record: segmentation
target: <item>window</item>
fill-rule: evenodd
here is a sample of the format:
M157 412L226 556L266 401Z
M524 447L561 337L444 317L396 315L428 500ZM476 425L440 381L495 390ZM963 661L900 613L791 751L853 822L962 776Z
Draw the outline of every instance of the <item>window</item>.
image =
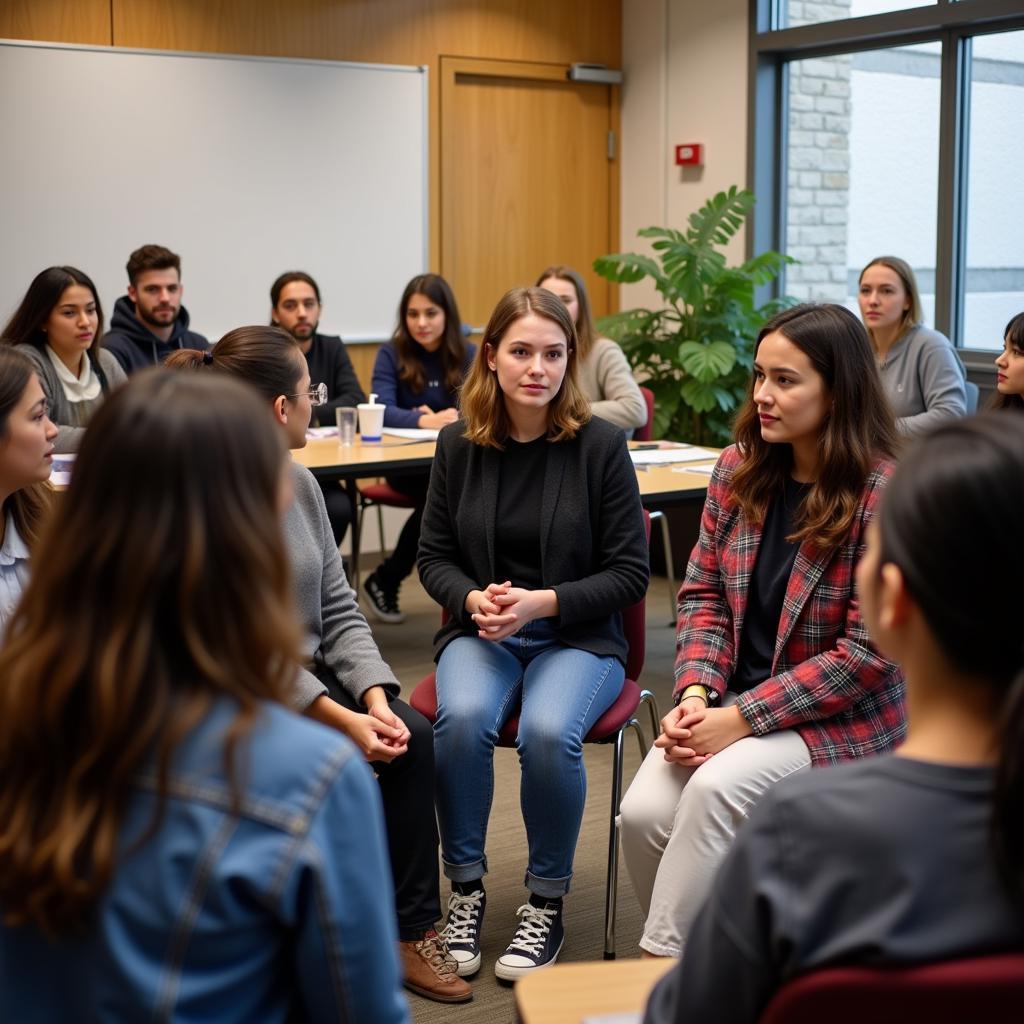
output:
M928 321L933 323L939 123L939 54L933 43L924 45L793 61L788 64L787 203L785 251L801 263L788 269L785 279L786 292L798 298L840 302L857 312L857 286L860 269L874 257L888 253L907 259L917 274Z
M971 42L966 226L966 265L963 308L962 344L968 348L994 349L1002 346L1002 332L1012 316L1024 310L1024 193L1019 184L1024 161L1024 31L976 37Z
M969 366L990 369L990 356L977 351L1001 348L1001 331L1011 316L1024 310L1024 194L1018 183L1024 160L1024 6L1014 0L755 0L751 82L750 183L759 199L747 241L752 253L769 248L784 250L801 262L790 268L779 289L799 298L835 300L856 309L856 282L860 269L873 257L887 253L907 258L918 276L927 323L951 337Z

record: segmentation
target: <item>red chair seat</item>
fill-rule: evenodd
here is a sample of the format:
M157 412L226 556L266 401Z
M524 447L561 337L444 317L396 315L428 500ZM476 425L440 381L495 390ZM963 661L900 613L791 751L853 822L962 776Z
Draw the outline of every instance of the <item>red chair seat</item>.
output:
M1015 1024L1024 1018L1024 953L964 959L909 967L878 967L850 966L821 969L793 979L779 990L760 1018L760 1024L865 1024L960 1024L971 1021L983 1021L987 1024Z
M403 493L392 488L389 484L382 482L373 484L359 485L359 491L364 504L372 502L372 503L402 508L414 508L416 503L414 499Z

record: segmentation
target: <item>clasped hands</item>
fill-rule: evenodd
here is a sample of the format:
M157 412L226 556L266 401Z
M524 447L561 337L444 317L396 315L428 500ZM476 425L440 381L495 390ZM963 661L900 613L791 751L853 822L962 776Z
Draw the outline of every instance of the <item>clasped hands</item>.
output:
M752 734L752 730L736 706L708 708L699 697L688 697L668 713L661 721L662 733L654 740L654 745L664 750L664 760L686 767L697 767L739 739Z
M497 642L511 636L527 623L535 619L558 615L558 600L554 590L529 590L513 586L509 580L502 583L491 583L485 589L471 591L465 601L465 608L477 626L479 638Z

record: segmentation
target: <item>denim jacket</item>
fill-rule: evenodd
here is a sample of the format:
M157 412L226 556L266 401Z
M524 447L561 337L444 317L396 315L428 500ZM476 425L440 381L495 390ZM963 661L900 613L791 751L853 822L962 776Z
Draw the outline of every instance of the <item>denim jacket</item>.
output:
M142 772L125 812L115 873L86 935L51 943L31 927L0 927L0 1020L21 1022L206 1022L363 1021L384 1024L408 1021L408 1009L400 987L392 887L378 791L368 767L346 738L275 705L264 705L249 739L238 745L234 761L242 786L241 813L233 815L222 740L235 710L225 699L186 737L173 756L169 795L158 832L137 850L132 845L149 826L156 803L156 770Z

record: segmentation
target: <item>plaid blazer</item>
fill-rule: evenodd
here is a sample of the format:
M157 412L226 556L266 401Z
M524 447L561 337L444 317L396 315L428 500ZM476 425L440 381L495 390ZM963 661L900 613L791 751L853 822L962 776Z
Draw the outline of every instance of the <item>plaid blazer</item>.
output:
M898 667L884 659L871 643L861 619L854 581L854 569L865 548L865 531L893 465L883 459L869 475L848 536L838 548L824 553L805 543L800 544L790 577L780 618L771 677L739 696L738 707L756 735L794 728L809 747L812 764L834 763L891 749L905 733L904 680ZM722 452L710 482L697 543L680 590L675 674L677 694L686 686L700 682L720 700L733 674L747 602L748 589L761 539L761 527L748 521L733 500L729 481L741 458L735 445Z

